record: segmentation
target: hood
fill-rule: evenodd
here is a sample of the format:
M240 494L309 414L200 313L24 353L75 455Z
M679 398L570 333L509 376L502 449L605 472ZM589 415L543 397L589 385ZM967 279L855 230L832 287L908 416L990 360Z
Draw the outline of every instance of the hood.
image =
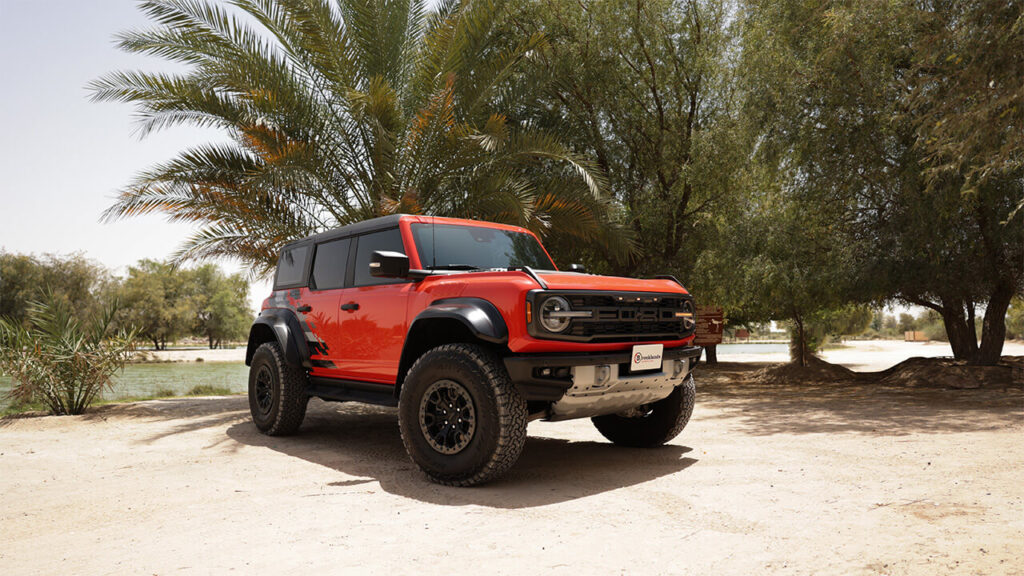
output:
M538 276L553 290L594 290L644 292L662 292L683 293L687 292L679 284L672 280L656 279L642 279L584 274L573 272L538 272Z

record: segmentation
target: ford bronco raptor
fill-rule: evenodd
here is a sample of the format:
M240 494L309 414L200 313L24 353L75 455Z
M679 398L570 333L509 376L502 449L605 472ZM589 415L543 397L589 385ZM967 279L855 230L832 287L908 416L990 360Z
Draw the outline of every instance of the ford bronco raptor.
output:
M361 222L290 243L281 249L273 290L251 328L246 356L249 367L249 403L255 426L268 435L292 434L301 426L310 397L331 401L358 401L397 407L401 438L410 457L434 482L463 486L484 483L502 474L516 462L525 443L527 422L534 419L561 420L590 417L600 433L616 444L638 447L662 445L680 433L691 416L696 391L691 372L702 350L692 344L696 318L692 297L673 276L646 280L588 275L577 265L559 272L533 232L518 227L484 222L422 216L394 215Z

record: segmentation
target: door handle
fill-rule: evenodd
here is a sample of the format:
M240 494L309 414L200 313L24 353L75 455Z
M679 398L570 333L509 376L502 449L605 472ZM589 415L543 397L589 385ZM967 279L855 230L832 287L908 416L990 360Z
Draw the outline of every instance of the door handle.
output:
M355 311L359 309L359 304L354 302L344 304L340 306L341 310L350 312Z
M297 306L296 310L301 313L311 312L312 308L310 305L302 305L298 307Z

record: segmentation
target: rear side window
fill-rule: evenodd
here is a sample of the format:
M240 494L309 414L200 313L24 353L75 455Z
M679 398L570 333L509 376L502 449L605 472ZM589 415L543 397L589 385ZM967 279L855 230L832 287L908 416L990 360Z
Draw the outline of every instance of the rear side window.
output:
M275 283L275 289L297 287L305 285L305 277L310 250L310 246L300 246L283 250L279 259Z
M312 275L312 288L316 290L323 290L343 288L351 240L347 238L319 244L315 252Z
M406 282L405 280L392 278L380 278L371 276L369 266L374 251L386 251L406 253L400 231L396 228L364 235L357 238L357 251L354 274L354 286L365 286Z

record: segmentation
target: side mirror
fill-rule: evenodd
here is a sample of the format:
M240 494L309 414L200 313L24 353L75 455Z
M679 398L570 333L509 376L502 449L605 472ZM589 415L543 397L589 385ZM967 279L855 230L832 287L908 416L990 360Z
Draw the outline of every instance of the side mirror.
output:
M396 252L384 251L375 251L372 256L369 264L371 276L376 277L405 278L409 276L409 258L404 254Z
M571 272L585 273L586 269L584 265L576 263L573 263L568 266L567 270Z

